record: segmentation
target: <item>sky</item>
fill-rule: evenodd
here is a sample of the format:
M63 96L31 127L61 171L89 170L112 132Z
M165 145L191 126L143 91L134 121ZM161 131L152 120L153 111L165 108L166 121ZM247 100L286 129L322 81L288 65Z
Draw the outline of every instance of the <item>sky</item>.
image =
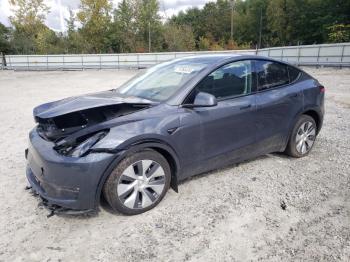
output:
M46 22L45 22L47 26L56 31L66 31L66 24L64 19L69 17L69 9L77 10L79 6L79 0L45 0L46 5L50 8L50 12L47 17ZM185 10L191 7L198 7L200 8L204 6L204 4L214 0L159 0L160 6L160 10L159 14L164 21L167 17L168 18L182 10ZM12 15L10 4L9 6L8 0L0 0L0 22L8 26L10 25L8 17ZM117 7L117 4L122 0L112 0L114 6Z

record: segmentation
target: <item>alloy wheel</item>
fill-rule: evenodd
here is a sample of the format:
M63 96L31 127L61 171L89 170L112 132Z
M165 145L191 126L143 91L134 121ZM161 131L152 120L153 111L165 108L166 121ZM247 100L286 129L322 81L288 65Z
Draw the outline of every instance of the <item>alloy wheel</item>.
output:
M152 160L148 160L144 159L136 162L127 167L122 174L119 179L117 189L117 193L120 200L126 208L135 209L142 209L147 207L151 205L159 198L163 191L165 186L165 174L164 170L160 164Z
M313 145L315 140L316 134L316 129L313 123L309 121L302 123L297 132L295 140L296 144L296 149L299 153L303 155L309 152Z

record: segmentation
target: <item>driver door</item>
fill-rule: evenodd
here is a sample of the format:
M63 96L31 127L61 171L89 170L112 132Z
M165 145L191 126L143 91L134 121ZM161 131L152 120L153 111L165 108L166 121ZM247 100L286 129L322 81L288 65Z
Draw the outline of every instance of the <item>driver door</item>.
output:
M201 143L200 167L203 167L203 171L215 168L231 162L236 162L244 159L250 156L252 148L256 141L256 127L255 123L256 119L256 110L255 81L252 72L252 62L249 60L243 60L224 65L210 74L200 82L196 88L196 92L206 92L216 96L219 105L212 107L193 108L193 113L199 118L200 124L200 130L199 134Z

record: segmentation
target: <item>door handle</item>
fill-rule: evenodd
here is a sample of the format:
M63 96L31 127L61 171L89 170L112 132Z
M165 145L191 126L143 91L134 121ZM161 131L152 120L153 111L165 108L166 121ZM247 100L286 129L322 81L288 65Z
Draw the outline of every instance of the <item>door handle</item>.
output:
M247 105L240 107L240 110L248 109L251 108L252 105L250 104L248 105Z

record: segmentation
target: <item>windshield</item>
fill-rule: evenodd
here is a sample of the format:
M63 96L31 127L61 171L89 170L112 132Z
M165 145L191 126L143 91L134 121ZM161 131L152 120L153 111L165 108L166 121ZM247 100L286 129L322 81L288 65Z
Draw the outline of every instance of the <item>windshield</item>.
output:
M164 101L171 97L175 92L181 88L183 84L193 78L197 73L208 65L208 64L203 61L196 61L193 59L182 59L160 64L147 70L143 74L138 75L116 90L117 93L129 96L134 96L150 100L159 101Z

